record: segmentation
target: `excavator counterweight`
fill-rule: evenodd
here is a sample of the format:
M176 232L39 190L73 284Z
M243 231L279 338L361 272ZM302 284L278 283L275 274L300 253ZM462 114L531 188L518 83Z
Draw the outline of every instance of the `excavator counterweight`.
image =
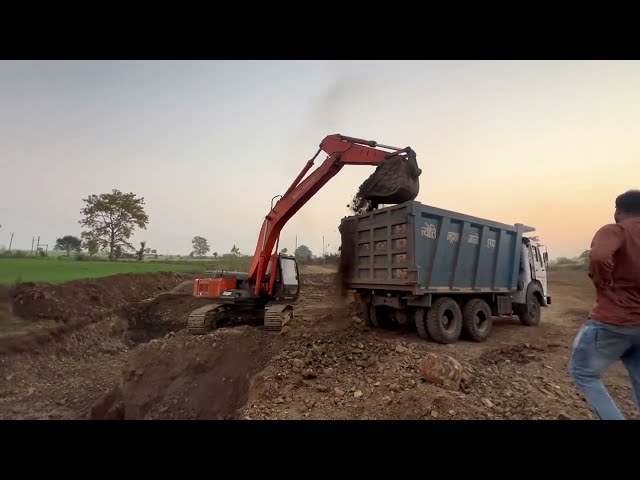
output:
M299 295L299 272L295 257L276 253L280 233L287 222L304 204L346 165L368 165L377 167L373 174L361 185L358 195L376 208L380 204L393 204L415 199L419 190L419 178L421 171L418 166L415 153L410 147L402 148L392 147L375 142L336 134L324 138L317 153L308 162L279 200L271 208L262 225L252 263L248 273L238 272L206 272L204 276L195 280L193 296L211 298L211 304L199 308L190 314L187 331L194 334L200 334L231 322L262 322L266 329L276 331L293 318L293 306ZM320 166L305 178L322 150L328 155Z

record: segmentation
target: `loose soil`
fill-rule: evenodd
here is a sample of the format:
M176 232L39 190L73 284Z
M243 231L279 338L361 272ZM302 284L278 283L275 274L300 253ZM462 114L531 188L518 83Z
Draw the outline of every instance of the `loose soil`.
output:
M421 340L411 327L390 331L368 328L349 297L339 297L339 279L325 267L302 270L303 285L294 320L279 335L248 326L221 330L209 335L193 337L184 334L187 313L198 306L184 277L161 284L162 294L151 299L127 297L125 290L136 290L132 285L118 291L118 280L112 279L116 302L105 306L102 298L87 306L88 296L82 302L66 296L34 299L55 315L27 306L27 321L43 317L63 325L72 317L89 319L79 327L43 345L36 344L23 351L0 352L0 418L62 418L317 419L589 419L594 417L572 383L566 369L572 342L593 301L593 291L584 272L563 271L551 272L550 284L553 306L544 310L542 323L537 327L524 327L514 318L496 320L492 335L485 343L460 342L449 346ZM457 389L425 382L418 366L427 353L449 355L462 364L466 379ZM639 419L626 371L618 364L605 377L605 383L627 417ZM89 292L93 289L75 286L76 290ZM103 315L93 315L103 307Z

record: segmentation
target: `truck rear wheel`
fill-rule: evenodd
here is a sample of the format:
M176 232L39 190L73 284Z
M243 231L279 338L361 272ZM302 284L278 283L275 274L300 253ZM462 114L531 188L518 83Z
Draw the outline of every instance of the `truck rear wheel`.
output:
M463 314L463 318L462 322L464 335L471 340L477 342L483 342L489 337L492 329L492 314L490 306L483 299L472 299L464 305Z
M369 301L361 300L358 304L361 313L364 319L365 324L368 326L374 326L371 320L371 302Z
M425 307L416 307L414 314L414 320L415 324L418 334L421 338L425 340L429 338L426 321L425 314Z
M386 306L377 306L372 303L370 309L369 320L372 325L377 328L390 329L393 323L391 316L390 308Z
M429 309L427 316L427 330L430 337L436 342L446 344L454 343L459 339L462 328L462 313L460 307L456 301L448 297L442 297L435 301Z

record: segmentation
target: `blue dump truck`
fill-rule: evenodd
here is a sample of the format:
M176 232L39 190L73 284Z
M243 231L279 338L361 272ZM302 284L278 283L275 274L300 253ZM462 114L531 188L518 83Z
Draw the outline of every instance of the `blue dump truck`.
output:
M524 234L534 232L533 228L520 224L509 225L425 205L414 200L343 219L340 224L341 242L341 258L340 271L344 288L352 290L364 313L367 322L374 327L390 328L398 324L414 323L420 337L440 343L455 343L460 337L479 342L486 340L492 331L492 317L517 315L523 325L537 326L541 319L541 308L552 304L547 288L548 252L535 238L527 238Z

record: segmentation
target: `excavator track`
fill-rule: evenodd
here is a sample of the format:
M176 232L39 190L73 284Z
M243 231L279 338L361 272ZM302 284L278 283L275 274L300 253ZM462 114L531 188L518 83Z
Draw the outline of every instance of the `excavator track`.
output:
M193 335L202 335L216 328L216 316L224 311L224 305L220 304L210 304L199 308L191 312L188 319L187 333Z
M281 331L284 325L293 319L293 306L286 304L269 304L265 307L264 324L264 329L267 331L277 332Z

